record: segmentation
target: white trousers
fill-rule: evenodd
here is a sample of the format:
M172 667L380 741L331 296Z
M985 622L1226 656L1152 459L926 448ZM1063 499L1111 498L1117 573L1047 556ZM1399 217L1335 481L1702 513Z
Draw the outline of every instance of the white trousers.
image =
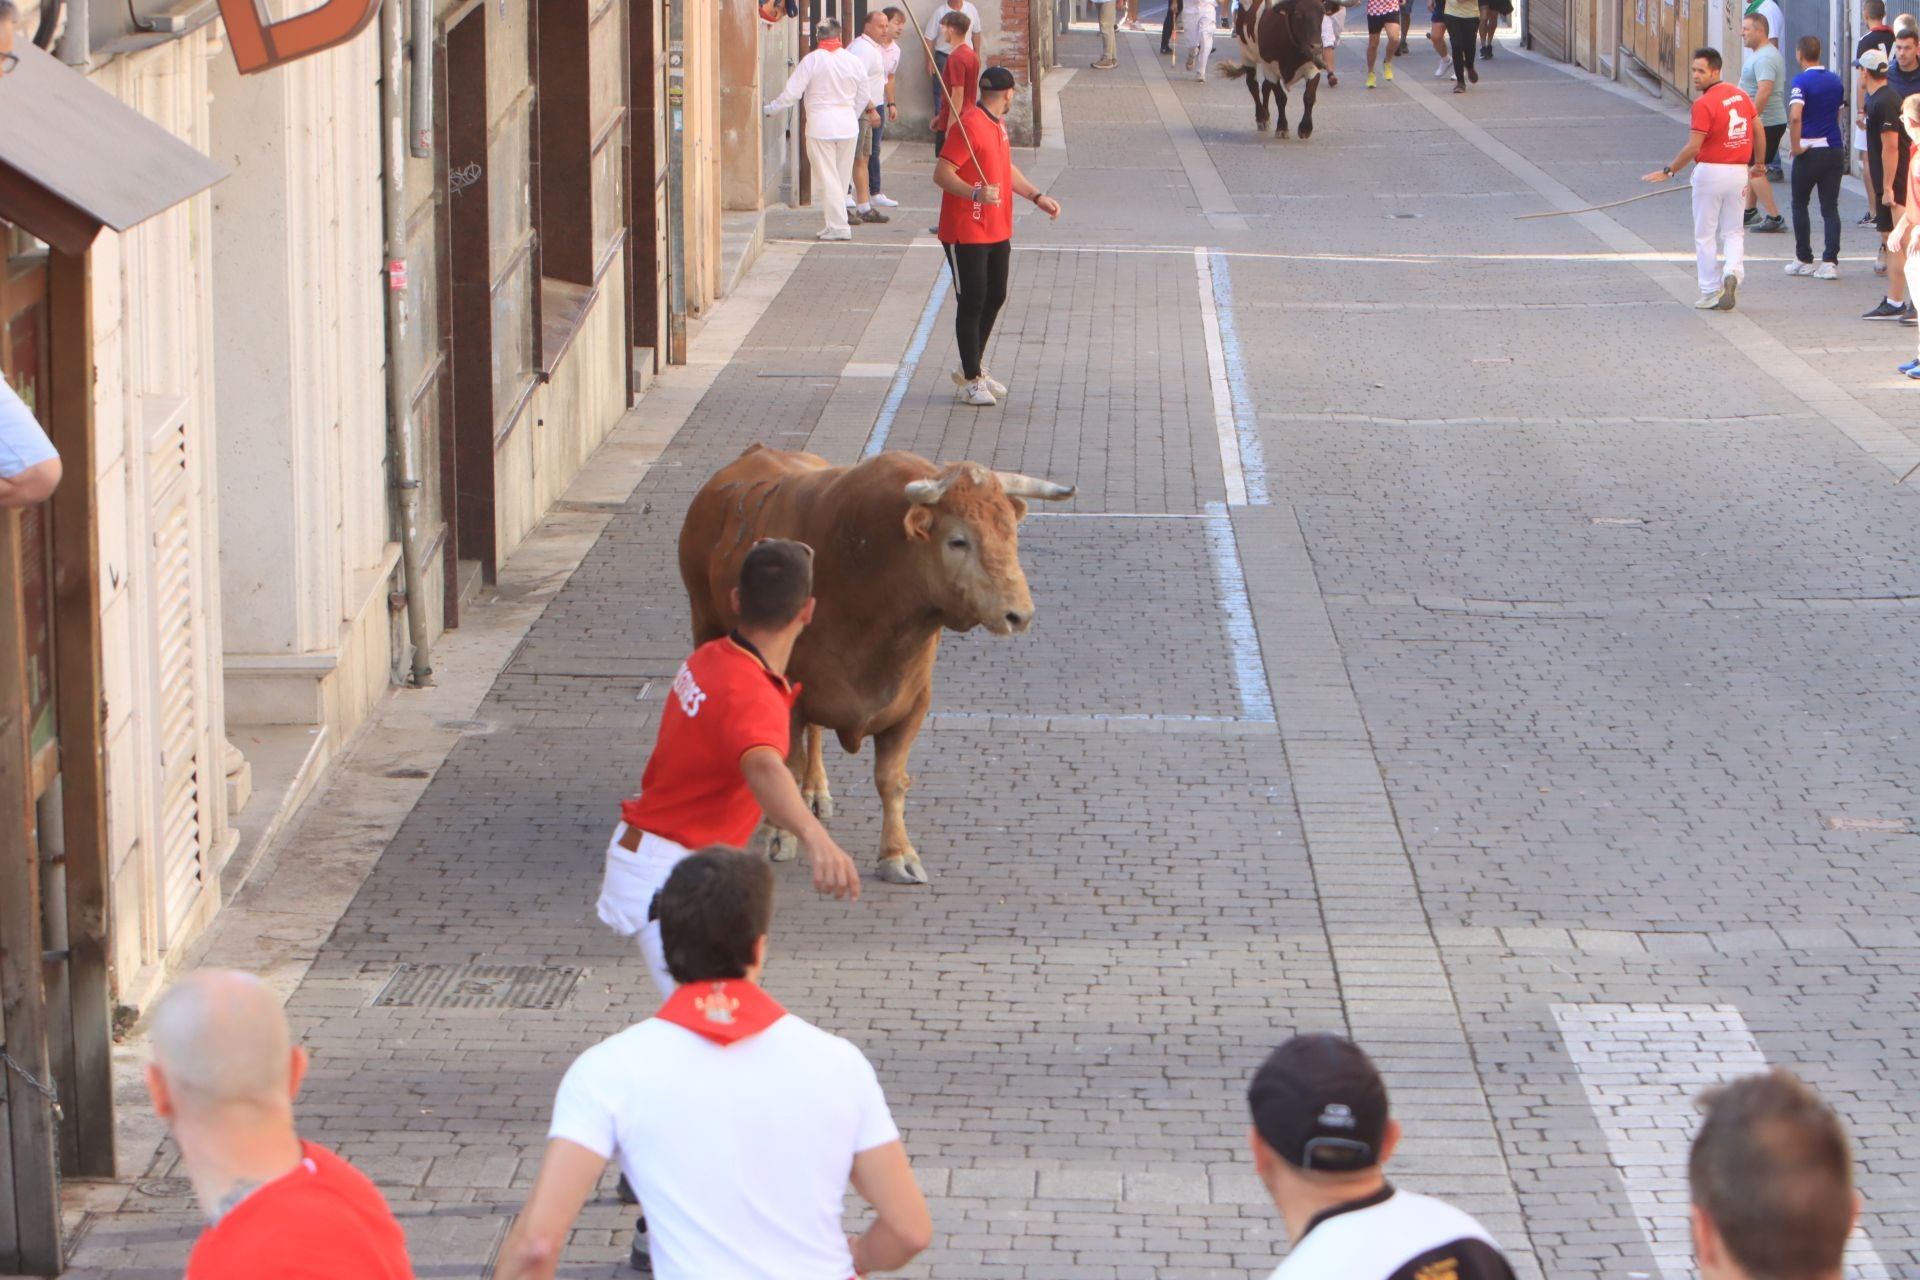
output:
M822 139L808 134L807 145L814 196L823 206L826 230L844 232L849 231L845 194L851 182L857 136L838 139Z
M1747 181L1747 167L1741 164L1697 164L1692 175L1692 202L1698 286L1702 295L1718 292L1724 275L1744 276L1744 191ZM1724 250L1724 269L1719 259Z
M1212 0L1187 0L1182 17L1182 42L1190 49L1197 49L1199 52L1195 70L1204 74L1211 56L1214 38L1215 16Z
M625 822L617 824L608 844L602 890L596 907L599 918L622 935L637 938L649 971L664 1000L678 988L667 969L658 921L647 919L652 901L675 867L691 851L674 842L642 831L639 849L630 851L618 842L630 830Z

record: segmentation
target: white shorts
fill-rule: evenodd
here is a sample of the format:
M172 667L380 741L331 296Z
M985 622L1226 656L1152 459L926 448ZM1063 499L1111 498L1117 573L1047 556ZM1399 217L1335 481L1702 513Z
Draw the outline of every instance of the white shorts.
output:
M1336 42L1343 28L1344 13L1340 18L1329 15L1323 16L1323 28L1322 33L1323 45L1331 45Z
M598 918L624 936L638 937L643 955L662 998L670 996L677 987L667 970L658 922L647 917L654 898L680 860L692 852L678 843L642 831L638 850L629 851L618 842L630 830L625 822L618 823L608 843L602 889L597 905Z

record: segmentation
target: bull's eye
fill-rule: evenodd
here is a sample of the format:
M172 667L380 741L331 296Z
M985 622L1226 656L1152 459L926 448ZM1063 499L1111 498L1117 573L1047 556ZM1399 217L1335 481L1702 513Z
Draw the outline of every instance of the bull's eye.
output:
M949 539L949 547L953 549L963 551L967 549L969 545L968 540L963 536L957 535Z

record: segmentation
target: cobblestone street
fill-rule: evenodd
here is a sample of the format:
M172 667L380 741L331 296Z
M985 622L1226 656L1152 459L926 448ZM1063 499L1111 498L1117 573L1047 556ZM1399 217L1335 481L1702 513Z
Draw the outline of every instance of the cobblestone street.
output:
M1838 284L1783 277L1791 237L1752 237L1740 311L1697 313L1686 202L1673 195L1598 214L1513 220L1632 196L1687 136L1672 107L1502 46L1471 93L1453 97L1424 49L1367 92L1357 29L1305 144L1256 133L1244 85L1180 76L1131 35L1115 72L1090 71L1097 36L1063 35L1048 108L1064 133L1015 160L1066 209L1058 223L1021 208L1010 299L988 354L1012 395L996 410L957 405L927 145L892 152L893 223L817 245L818 209L771 212L766 252L695 344L696 365L653 390L539 536L585 551L577 569L503 589L473 611L519 621L469 691L401 692L221 917L204 959L258 966L262 936L285 943L273 978L313 1059L301 1127L375 1178L403 1220L421 1277L483 1277L533 1178L560 1073L585 1046L652 1011L645 965L593 916L606 836L637 779L690 628L673 548L687 502L710 474L756 440L848 462L883 447L1023 471L1079 486L1023 524L1021 551L1039 613L1027 635L947 637L907 813L931 886L882 885L871 762L829 749L837 838L869 873L858 904L819 899L800 864L783 864L767 986L791 1010L857 1042L874 1062L934 1211L937 1244L904 1274L934 1280L1185 1280L1266 1275L1286 1240L1246 1155L1245 1079L1267 1050L1299 1029L1350 1033L1382 1063L1405 1134L1392 1176L1479 1214L1529 1277L1688 1277L1683 1167L1698 1086L1767 1063L1791 1066L1829 1097L1852 1127L1865 1208L1850 1275L1920 1277L1920 1077L1916 1049L1920 685L1907 668L1920 636L1920 504L1896 479L1919 459L1905 329L1855 320L1879 295L1854 187ZM86 1188L76 1278L176 1277L201 1217L134 1088L123 1091L122 1183ZM550 1010L374 1006L399 965L577 966L571 990ZM619 1278L631 1220L607 1176L560 1274Z

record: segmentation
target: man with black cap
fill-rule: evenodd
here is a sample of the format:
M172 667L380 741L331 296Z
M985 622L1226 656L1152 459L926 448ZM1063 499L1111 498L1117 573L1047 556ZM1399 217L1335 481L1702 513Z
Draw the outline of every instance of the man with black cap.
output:
M1402 1133L1389 1114L1385 1085L1370 1059L1351 1042L1329 1033L1296 1036L1275 1050L1255 1074L1248 1092L1253 1124L1249 1137L1257 1172L1283 1216L1292 1249L1270 1280L1414 1280L1443 1276L1450 1280L1514 1280L1514 1273L1490 1234L1469 1215L1438 1200L1392 1187L1382 1172Z
M978 100L948 129L933 176L943 195L938 231L956 287L956 334L962 368L953 375L961 402L978 407L995 406L1008 388L988 375L984 363L984 351L998 313L1006 298L1011 255L1012 195L1028 199L1055 220L1062 212L1059 203L1028 180L1012 162L1009 137L1003 122L1015 91L1015 78L1008 68L993 66L980 76Z

